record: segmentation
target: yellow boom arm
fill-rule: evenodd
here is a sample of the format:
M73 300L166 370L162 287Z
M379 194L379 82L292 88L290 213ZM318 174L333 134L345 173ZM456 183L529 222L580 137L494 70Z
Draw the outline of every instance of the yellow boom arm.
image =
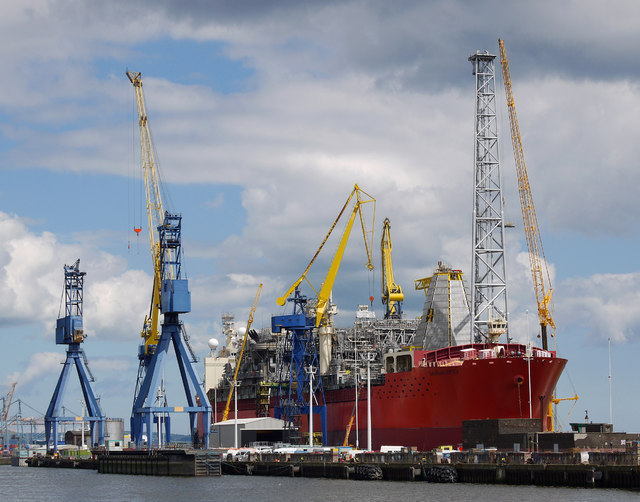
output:
M555 323L552 317L550 305L553 290L542 244L541 236L538 224L524 158L523 148L516 113L510 77L509 67L506 52L503 41L499 40L501 63L509 116L512 142L518 181L519 192L533 281L538 308L538 312L541 328L543 347L546 351L546 342L547 326L551 327L551 336L554 337Z
M237 377L241 362L247 339L249 335L249 330L252 324L263 284L261 283L258 288L253 304L251 308L249 318L247 323L245 335L243 339L242 347L236 362L236 366L232 383L228 396L222 419L224 422L228 417L231 400L235 391Z
M385 314L385 318L389 318L398 317L400 314L398 302L403 302L404 296L401 287L395 283L393 272L391 255L392 245L390 235L390 220L385 218L383 225L381 244L382 278L382 303L386 305L387 309Z
M154 280L150 312L145 320L141 334L145 341L145 353L148 353L149 345L157 345L159 337L158 322L160 311L160 291L161 285L160 268L160 247L157 232L158 226L162 225L164 220L164 213L161 195L159 179L153 153L153 148L144 98L143 94L141 73L134 73L127 70L127 75L134 87L137 104L140 134L141 152L141 159L145 188L149 235L151 254L154 273Z
M307 280L306 275L343 214L355 194L356 200L345 230L324 282L318 295L316 309L316 328L322 322L329 298L354 221L357 215L359 215L368 260L367 267L370 271L374 268L372 263L371 244L373 229L369 232L371 235L368 241L361 205L371 202L374 202L374 219L375 217L375 199L359 188L357 183L323 241L303 273L292 285L283 296L277 299L277 303L281 306L285 304L287 298L294 292L295 288L301 284L303 280Z
M547 431L555 431L554 422L554 418L555 414L553 409L553 405L557 406L560 402L565 401L574 401L567 415L568 416L571 412L576 403L579 398L576 393L573 397L563 398L555 398L553 395L549 403L547 417ZM562 423L559 428L562 429Z

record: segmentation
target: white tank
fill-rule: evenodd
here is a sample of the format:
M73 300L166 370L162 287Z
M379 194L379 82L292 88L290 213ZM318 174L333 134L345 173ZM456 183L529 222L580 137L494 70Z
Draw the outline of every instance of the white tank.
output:
M109 440L116 441L124 441L124 423L123 419L117 418L107 418L105 421L105 429L104 433L105 441Z

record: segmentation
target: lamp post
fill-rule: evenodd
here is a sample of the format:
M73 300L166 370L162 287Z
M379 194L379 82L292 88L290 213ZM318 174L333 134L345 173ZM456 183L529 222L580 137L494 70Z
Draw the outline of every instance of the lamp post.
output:
M238 410L237 399L238 389L240 385L241 381L236 381L233 388L235 404L234 425L234 446L237 450L238 446Z
M367 355L367 422L368 426L367 435L367 450L372 452L372 429L371 406L371 396L370 373L370 362L373 354L369 352Z
M314 397L313 388L313 380L316 369L313 365L309 365L306 369L309 376L309 447L312 448L313 446L313 434L314 430L313 419L313 395Z
M359 448L359 417L358 408L359 384L359 371L357 343L354 337L354 359L355 393L355 434L356 438L355 443L356 450L360 449Z
M372 451L372 422L371 399L371 378L370 363L375 357L375 353L371 352L366 352L361 356L367 363L367 451Z
M214 387L214 426L217 421L217 387Z
M525 355L527 359L528 377L528 382L529 404L529 409L530 419L532 419L532 399L531 392L532 394L531 383L531 369L530 365L532 356L532 348L530 340L529 321L529 315L528 309L526 309L527 329L527 347Z
M84 410L85 404L84 400L80 400L81 408L81 413L83 413L81 424L81 445L84 449L85 443L85 438L84 431L85 427L84 416Z
M608 374L609 385L609 422L613 428L612 407L612 373L611 368L612 370L611 363L611 339L609 336L608 341L609 375Z

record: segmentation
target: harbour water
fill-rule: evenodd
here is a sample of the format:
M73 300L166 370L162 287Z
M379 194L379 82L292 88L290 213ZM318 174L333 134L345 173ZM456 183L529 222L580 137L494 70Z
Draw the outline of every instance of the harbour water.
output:
M463 484L435 484L423 482L362 481L275 477L227 476L194 478L135 476L102 474L89 470L38 468L24 468L0 466L0 501L67 502L90 500L94 502L135 502L142 501L165 502L219 500L232 500L292 502L304 501L341 502L360 501L383 502L412 500L435 502L516 500L520 502L559 501L615 501L638 500L638 492L610 489L595 489Z

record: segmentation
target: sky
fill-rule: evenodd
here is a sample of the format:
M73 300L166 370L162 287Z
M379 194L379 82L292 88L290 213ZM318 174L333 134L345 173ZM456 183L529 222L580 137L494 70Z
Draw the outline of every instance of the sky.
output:
M640 94L637 49L640 45L640 6L634 1L431 1L409 0L283 1L121 0L94 2L75 0L0 0L0 51L4 68L0 89L0 336L3 343L0 394L5 395L14 381L24 417L44 414L59 376L66 347L55 344L55 320L60 316L65 266L79 259L85 278L84 304L85 350L105 415L129 419L135 383L139 334L150 301L152 273L140 163L140 148L135 96L125 71L140 72L159 171L164 179L164 207L183 215L183 262L192 297L192 312L182 316L200 362L209 352L207 340L221 335L221 313L229 312L245 322L259 284L264 284L254 321L256 327L269 326L271 315L286 312L275 302L302 273L356 183L377 200L373 244L375 271L367 272L365 247L357 225L352 232L333 291L338 327L351 326L358 305L370 303L381 318L379 255L382 220L390 218L395 279L405 291L405 316L420 316L424 293L413 289L413 280L431 275L439 260L470 275L475 83L468 57L479 50L498 54L498 37L505 41L526 162L546 257L553 275L553 311L558 333L551 343L569 361L557 389L557 397L581 397L569 417L570 401L559 406L560 421L609 422L611 412L616 431L639 432L640 400L635 382L640 333L640 206L637 193L640 182ZM502 80L496 78L500 159L506 218L516 226L507 235L506 256L511 337L523 342L537 334L537 309L527 256ZM318 289L338 243L331 240L308 276ZM66 406L79 415L79 395L70 382Z

